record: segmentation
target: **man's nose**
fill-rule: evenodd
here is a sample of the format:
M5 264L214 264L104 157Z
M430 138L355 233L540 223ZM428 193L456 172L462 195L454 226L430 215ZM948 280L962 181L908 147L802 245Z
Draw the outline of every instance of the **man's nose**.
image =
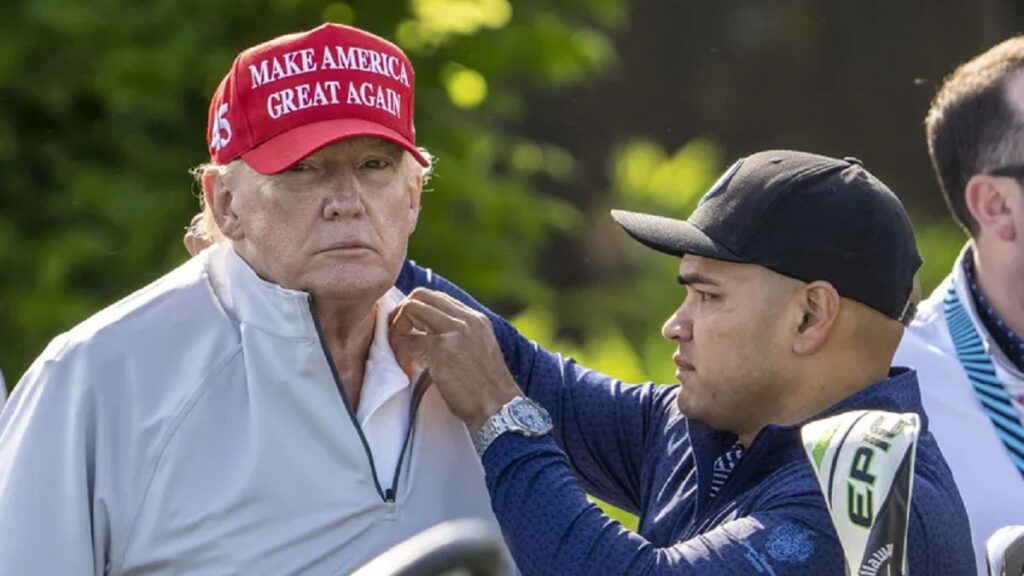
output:
M358 217L364 213L365 208L358 185L352 177L340 176L331 180L326 194L324 205L324 219L331 219L339 217Z
M687 341L692 339L692 323L685 313L682 305L663 323L662 332L663 337L671 341Z

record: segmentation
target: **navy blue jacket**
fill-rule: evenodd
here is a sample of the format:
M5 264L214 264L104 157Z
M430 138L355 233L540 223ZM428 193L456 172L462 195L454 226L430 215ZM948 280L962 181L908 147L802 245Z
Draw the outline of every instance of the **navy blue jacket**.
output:
M681 416L675 403L678 386L630 385L578 365L572 360L543 350L449 282L426 270L407 264L396 285L406 293L417 286L443 291L490 315L509 370L526 394L547 408L555 423L554 436L531 438L509 433L498 437L483 458L492 505L517 564L525 576L550 575L844 575L843 556L825 501L800 439L800 426L768 426L760 432L714 500L709 498L712 462L737 440L735 435L718 431ZM908 539L910 574L925 576L969 576L975 567L968 520L951 474L928 428L914 371L895 368L891 377L843 400L814 419L859 408L918 413L923 423L917 449ZM585 498L587 492L639 516L638 532L628 531Z

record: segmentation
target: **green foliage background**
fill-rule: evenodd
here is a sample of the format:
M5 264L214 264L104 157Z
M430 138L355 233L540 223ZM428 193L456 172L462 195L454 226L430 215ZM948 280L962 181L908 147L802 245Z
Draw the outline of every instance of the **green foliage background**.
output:
M335 2L328 0L7 0L0 23L0 364L11 386L51 338L186 260L181 234L198 205L188 169L206 160L205 136L208 99L239 50L279 34L313 27L325 21L353 24L397 41L411 56L417 72L417 127L420 141L439 158L410 255L452 279L514 320L525 333L598 369L631 381L672 380L671 346L660 338L657 328L683 297L674 280L676 262L633 245L610 223L606 209L613 207L686 215L730 158L715 137L695 133L677 146L643 130L615 135L603 162L602 186L579 192L583 175L577 152L524 128L535 103L603 79L621 63L615 37L630 27L630 5L622 0L432 0ZM964 237L933 208L918 223L921 247L927 262L921 278L928 289L946 274ZM572 282L552 273L577 252L563 246L590 246L587 281Z
M618 2L603 0L563 2L556 11L539 1L518 2L515 11L507 0L382 2L353 3L291 0L160 1L102 0L90 1L38 0L7 7L0 31L0 287L0 366L15 380L48 339L186 259L179 237L198 203L187 169L207 159L204 140L207 100L240 49L282 33L313 27L325 20L354 24L399 41L414 60L417 71L417 124L422 143L440 158L412 254L466 284L482 297L526 301L549 289L534 271L535 254L554 230L570 231L580 216L568 203L539 193L529 183L538 171L560 180L573 177L570 152L514 134L514 127L525 105L519 87L565 84L598 72L612 57L610 44L598 24L616 19Z

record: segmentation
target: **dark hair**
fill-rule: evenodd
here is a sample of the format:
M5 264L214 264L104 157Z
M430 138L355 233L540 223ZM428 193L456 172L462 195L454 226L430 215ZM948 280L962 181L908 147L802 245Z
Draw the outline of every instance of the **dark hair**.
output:
M966 206L965 187L971 176L1005 165L1024 162L1024 120L1014 109L1006 97L1007 80L1024 68L1024 35L1008 39L961 65L948 77L933 100L925 122L930 157L947 203L955 218L974 236L978 231L978 225Z

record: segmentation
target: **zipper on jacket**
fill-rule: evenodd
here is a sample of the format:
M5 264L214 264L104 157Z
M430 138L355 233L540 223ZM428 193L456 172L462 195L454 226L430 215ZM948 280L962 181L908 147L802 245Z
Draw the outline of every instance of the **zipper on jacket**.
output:
M376 467L371 450L362 428L345 392L341 379L326 343L321 326L316 313L312 296L308 296L309 308L320 344L338 391L351 421L358 434L368 460L373 481L376 489L381 498L387 503L395 503L402 464L407 455L415 428L415 419L420 402L431 381L428 370L424 370L416 381L413 391L410 409L410 422L403 444L402 452L397 463L391 486L387 490L383 489L376 471Z
M742 457L713 498L705 504L706 508L698 521L694 523L695 529L690 532L690 537L703 533L710 529L712 522L720 515L724 508L740 495L737 490L748 478L752 472L757 466L756 461L761 455L762 447L766 443L758 436L746 450Z
M403 444L402 451L393 476L391 487L385 493L385 501L394 503L397 490L399 486L400 475L403 463L406 459L408 454L411 459L411 449L416 423L416 416L418 412L418 408L427 389L431 383L429 369L424 369L417 379L413 387L410 408L409 426Z

